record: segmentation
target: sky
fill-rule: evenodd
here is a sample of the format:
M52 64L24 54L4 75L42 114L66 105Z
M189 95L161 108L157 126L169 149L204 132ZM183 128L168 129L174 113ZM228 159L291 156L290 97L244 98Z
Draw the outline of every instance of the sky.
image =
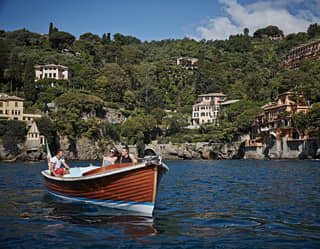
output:
M272 25L276 25L287 34L307 31L308 26L312 23L320 23L320 0L0 0L0 29L11 31L23 28L42 34L48 32L50 21L61 31L69 32L77 37L84 33L89 32L102 36L103 33L119 33L136 37L143 41L170 39L182 39L186 37L198 40L207 39L205 40L227 39L230 35L242 33L244 28L248 28L252 36L257 29Z

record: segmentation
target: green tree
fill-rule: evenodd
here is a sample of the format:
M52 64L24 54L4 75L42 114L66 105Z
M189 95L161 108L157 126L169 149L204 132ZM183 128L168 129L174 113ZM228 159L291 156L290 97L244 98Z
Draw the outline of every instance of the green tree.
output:
M50 22L48 35L50 36L52 34L53 30L53 24L54 23Z
M46 116L43 116L43 117L36 119L35 120L36 123L38 128L41 135L45 136L51 151L51 153L55 154L58 150L60 145L59 144L59 137L57 133L57 129L54 122Z
M244 28L243 32L245 36L249 36L249 29L248 28Z
M113 38L115 42L121 45L140 44L141 42L138 38L130 36L126 36L119 33L117 33L113 35Z
M25 65L24 76L24 85L23 89L26 102L27 101L33 103L36 101L37 97L37 92L35 86L35 80L34 63L32 59L28 59Z
M94 34L90 33L92 32L88 32L86 33L85 33L81 35L80 34L80 39L83 40L89 41L92 42L98 42L100 41L100 37L98 35Z
M316 23L312 24L310 24L307 31L309 38L312 38L310 39L320 36L320 25L319 25Z
M8 66L9 54L10 54L8 45L6 41L1 39L0 40L0 83L4 81L4 72L5 70Z
M20 48L18 47L14 49L11 52L9 59L9 66L6 73L6 78L9 80L10 84L10 92L12 92L21 88L22 84L22 78L24 66L23 64L24 64L19 55L21 52Z
M126 72L117 64L113 63L109 63L104 66L103 71L100 77L96 79L95 84L93 90L96 95L109 102L115 101L116 102L122 102L124 94L127 89L129 85L129 81L127 77Z
M20 152L20 150L18 146L19 144L23 144L25 141L25 137L27 132L26 127L26 123L22 121L12 120L1 120L0 123L0 138L5 149L7 151L11 154L16 155Z
M320 135L320 102L318 102L313 104L311 110L307 113L309 121L308 124L308 129L309 131L311 136L315 136L319 137Z
M58 31L51 34L49 40L50 46L55 49L59 49L61 50L65 48L69 45L70 45L75 41L75 37L69 33L61 31Z
M261 38L271 36L282 35L283 37L283 31L281 30L276 26L273 26L271 25L264 28L259 29L254 32L254 38Z

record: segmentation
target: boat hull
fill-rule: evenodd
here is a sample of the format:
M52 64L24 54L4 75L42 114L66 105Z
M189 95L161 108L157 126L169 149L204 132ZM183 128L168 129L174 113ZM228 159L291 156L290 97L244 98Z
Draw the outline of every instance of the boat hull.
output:
M50 176L46 171L42 173L45 179L45 185L50 193L60 198L71 201L79 201L103 206L113 208L122 209L139 212L151 214L154 208L157 190L158 185L161 177L167 170L162 164L158 165L150 163L143 163L139 165L133 165L123 164L99 168L85 173L79 177L58 177Z

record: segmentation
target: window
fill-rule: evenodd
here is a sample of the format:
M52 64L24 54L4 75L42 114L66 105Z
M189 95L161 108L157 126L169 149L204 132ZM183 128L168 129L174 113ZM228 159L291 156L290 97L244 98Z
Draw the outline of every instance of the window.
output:
M205 116L205 112L201 112L201 117L204 117Z
M46 72L45 74L45 78L47 78L48 77Z
M40 79L42 79L42 74L40 74Z
M53 77L56 78L56 73L53 73Z
M199 117L199 113L194 113L194 117Z
M210 120L207 120L207 123L210 123Z
M0 107L3 107L3 102L0 102Z
M62 79L64 79L64 74L60 75L62 76Z
M18 107L18 102L15 102L15 107Z
M49 78L53 77L52 76L52 73L49 73Z
M0 110L0 114L3 114L3 110Z
M206 96L205 99L206 100L210 100L210 97Z

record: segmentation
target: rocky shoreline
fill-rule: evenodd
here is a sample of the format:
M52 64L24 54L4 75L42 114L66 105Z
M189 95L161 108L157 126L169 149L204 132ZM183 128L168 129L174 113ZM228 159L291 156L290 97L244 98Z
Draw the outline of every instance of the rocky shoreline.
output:
M244 159L264 160L267 159L316 159L320 158L320 140L316 139L288 141L284 139L277 141L272 141L259 147L246 147L244 142L247 137L242 137L239 141L227 144L219 143L209 143L205 142L176 144L160 144L156 141L144 146L144 152L148 154L156 154L161 155L164 160L221 160ZM60 147L65 153L65 157L69 160L90 161L101 160L103 152L99 146L99 143L92 141L85 137L83 137L74 142L63 136L60 140ZM6 162L25 161L42 161L46 159L46 153L43 147L36 150L28 151L24 150L23 145L18 146L20 152L15 155L8 153L0 142L0 161ZM136 146L130 146L130 151L138 157L138 150ZM121 144L115 146L121 149Z

